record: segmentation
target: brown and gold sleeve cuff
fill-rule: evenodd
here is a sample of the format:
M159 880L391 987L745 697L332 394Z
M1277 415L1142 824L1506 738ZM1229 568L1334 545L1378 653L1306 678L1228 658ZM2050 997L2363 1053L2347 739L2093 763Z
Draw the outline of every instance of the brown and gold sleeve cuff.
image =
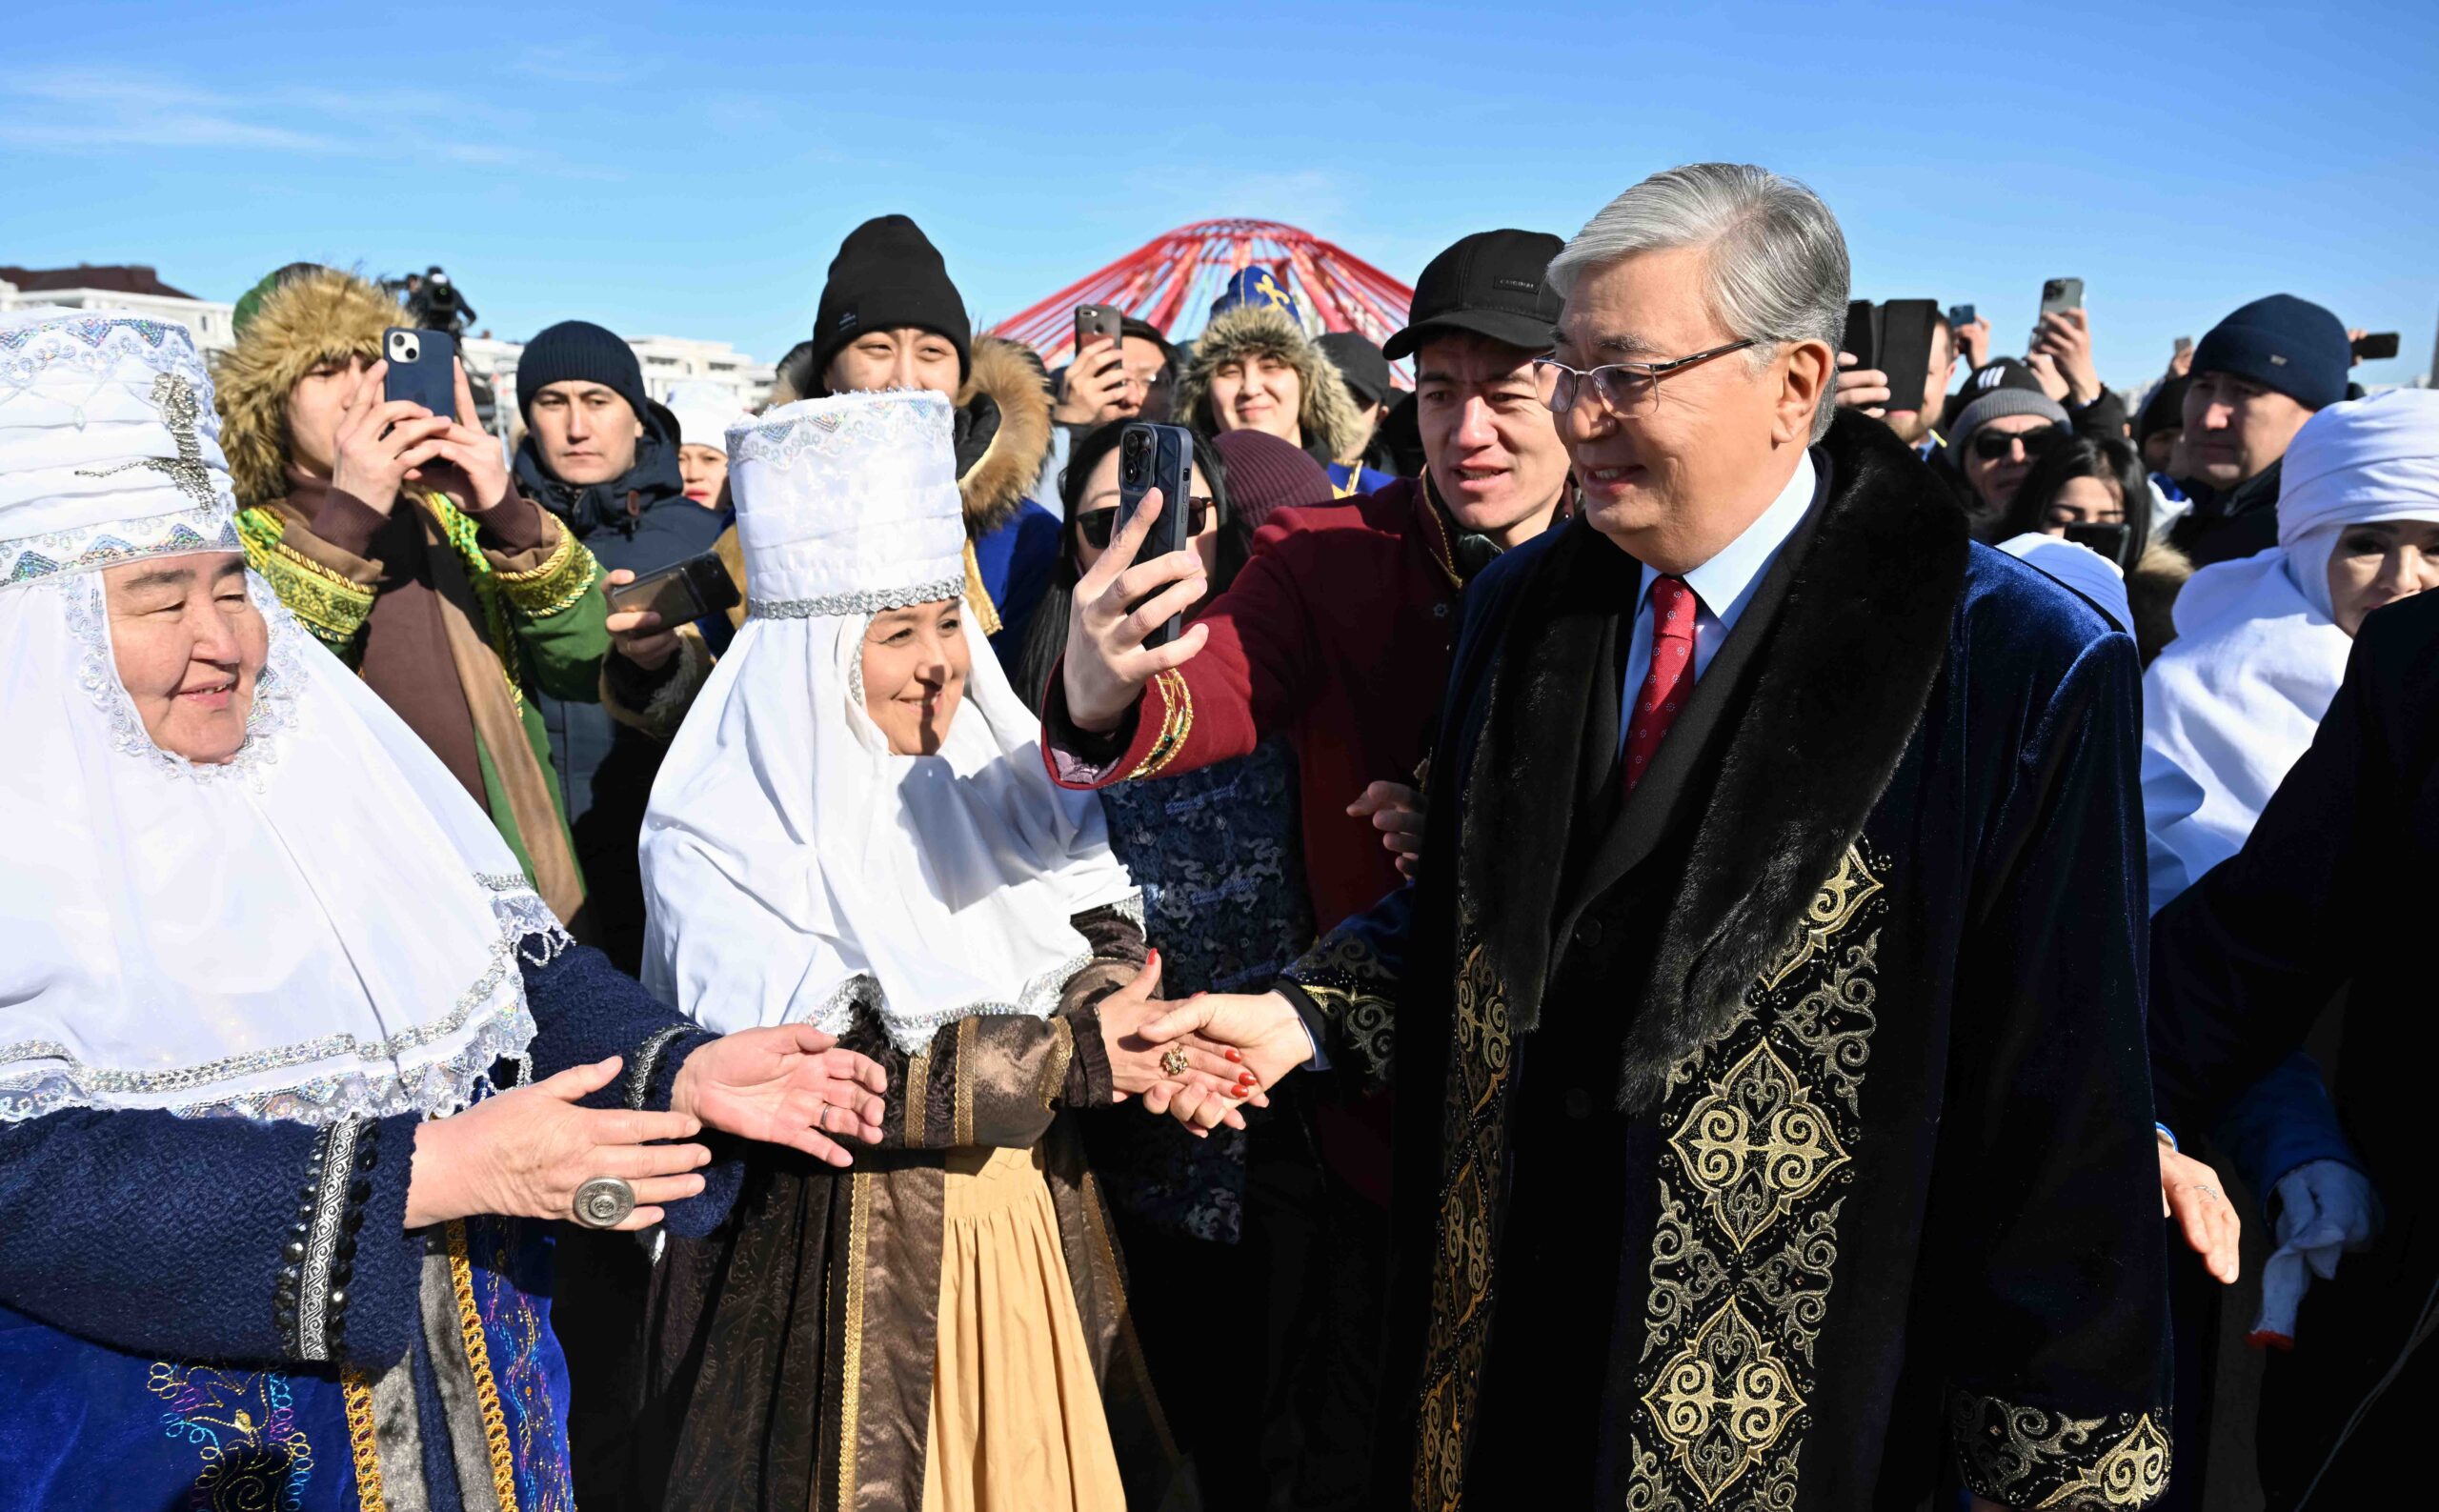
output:
M555 517L545 516L549 530L554 533L547 544L518 554L517 561L537 558L532 566L514 571L494 558L495 576L514 611L528 619L548 618L574 607L593 590L602 575L598 562Z
M538 505L513 489L497 507L488 511L464 511L478 528L477 544L495 556L514 556L551 547L564 527ZM534 562L516 562L514 567L532 567Z

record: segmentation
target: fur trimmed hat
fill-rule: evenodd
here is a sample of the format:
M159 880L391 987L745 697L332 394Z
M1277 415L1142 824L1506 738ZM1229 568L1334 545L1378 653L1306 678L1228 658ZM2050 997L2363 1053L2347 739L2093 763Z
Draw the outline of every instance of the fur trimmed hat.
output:
M1301 394L1299 420L1305 450L1320 458L1334 459L1361 446L1364 434L1358 406L1336 366L1284 312L1263 305L1239 305L1212 318L1197 341L1192 361L1178 388L1175 410L1179 420L1211 436L1221 431L1208 404L1212 375L1220 366L1263 352L1279 356L1300 374Z
M325 362L378 361L384 329L406 322L397 302L373 283L335 269L319 269L292 277L263 293L233 348L220 354L213 367L216 404L222 419L221 444L229 463L238 505L249 508L277 500L289 493L286 469L291 450L287 420L288 401L297 382Z

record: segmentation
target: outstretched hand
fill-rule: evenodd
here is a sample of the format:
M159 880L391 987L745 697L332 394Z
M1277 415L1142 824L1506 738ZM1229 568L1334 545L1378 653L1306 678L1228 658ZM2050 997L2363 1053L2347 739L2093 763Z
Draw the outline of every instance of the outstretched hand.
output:
M2215 1172L2207 1165L2162 1144L2159 1153L2163 1199L2163 1215L2176 1219L2189 1246L2202 1257L2207 1272L2224 1284L2231 1284L2239 1278L2241 1220L2232 1203L2225 1196Z
M1254 1092L1265 1091L1312 1057L1313 1046L1300 1018L1284 997L1275 992L1257 995L1200 995L1181 1002L1163 1005L1169 1010L1145 1023L1139 1031L1145 1039L1158 1046L1193 1038L1224 1047L1222 1053L1237 1056L1253 1079L1241 1084ZM1214 1109L1210 1093L1190 1084L1182 1088L1157 1087L1145 1094L1146 1106L1156 1113L1167 1112L1192 1126L1207 1129L1225 1119L1226 1107Z
M851 1157L830 1136L874 1144L881 1140L887 1076L880 1066L858 1052L838 1048L835 1038L800 1022L732 1032L695 1050L682 1065L673 1085L671 1108L698 1118L705 1126L748 1139L788 1146L841 1168L852 1163Z
M1163 965L1156 949L1138 977L1103 1000L1096 1008L1119 1101L1139 1095L1153 1113L1173 1112L1179 1095L1191 1093L1187 1106L1209 1112L1209 1120L1195 1128L1199 1134L1222 1122L1241 1130L1245 1125L1238 1107L1244 1101L1266 1107L1267 1099L1239 1050L1192 1034L1177 1038L1174 1047L1186 1058L1185 1070L1176 1071L1163 1063L1173 1045L1144 1038L1140 1028L1179 1005L1156 998Z
M1200 555L1189 548L1138 565L1135 559L1159 513L1162 494L1155 488L1120 524L1108 548L1077 583L1061 675L1068 716L1080 730L1099 734L1116 730L1152 678L1191 659L1208 640L1209 628L1197 623L1165 646L1145 647L1145 638L1171 618L1190 611L1204 595L1209 586Z

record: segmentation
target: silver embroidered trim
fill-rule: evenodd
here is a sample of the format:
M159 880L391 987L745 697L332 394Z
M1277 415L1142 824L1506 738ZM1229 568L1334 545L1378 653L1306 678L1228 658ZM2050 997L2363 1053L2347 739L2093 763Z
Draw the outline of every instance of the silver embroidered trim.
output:
M828 457L919 444L950 435L954 422L948 397L927 391L884 391L899 402L876 402L881 394L837 395L831 401L815 401L805 410L730 428L725 436L732 466L754 461L786 472L807 455Z
M1030 979L1013 1000L982 1000L952 1008L903 1014L891 1007L877 979L862 973L845 981L804 1020L825 1033L842 1038L853 1026L859 1012L873 1016L897 1050L910 1056L925 1048L942 1027L968 1018L992 1015L1018 1015L1045 1020L1057 1009L1068 980L1094 962L1088 950Z
M240 552L244 548L235 524L233 499L218 501L134 520L122 520L0 541L0 590L54 576L93 571L149 557L206 552Z
M664 1027L648 1038L635 1055L625 1099L628 1109L641 1111L647 1104L651 1082L666 1052L675 1041L695 1031L697 1026L687 1023Z
M178 323L148 319L77 315L0 332L0 403L8 402L41 382L54 391L53 396L74 409L76 402L60 381L63 372L87 380L94 389L112 381L124 381L119 371L121 359L131 358L151 372L184 378L200 399L203 413L213 412L212 382L190 332ZM84 423L81 407L72 417L80 426Z
M345 1118L329 1126L299 1281L297 1354L301 1360L319 1362L330 1359L329 1304L336 1250L353 1181L359 1120Z
M821 617L869 616L883 612L954 599L961 595L965 583L962 575L900 588L847 592L801 599L749 599L748 617L796 619Z
M438 1118L467 1106L488 1086L490 1070L503 1058L527 1066L536 1028L520 981L505 1000L491 1004L518 959L542 967L574 942L522 876L476 877L490 890L499 929L485 969L442 1018L370 1044L345 1033L166 1072L135 1072L86 1065L58 1041L31 1040L0 1045L0 1124L72 1107L113 1107L112 1096L207 1093L216 1085L271 1071L347 1060L360 1063L258 1091L198 1098L171 1110L185 1117L226 1115L325 1124L345 1118L378 1118L414 1111ZM489 1015L466 1046L451 1057L407 1072L395 1064L403 1055L458 1033L489 1006ZM11 1072L4 1068L27 1061L55 1062L39 1070ZM519 950L522 941L539 934L539 950Z
M1139 932L1148 933L1145 894L1140 888L1128 894L1110 905L1119 915L1135 924Z

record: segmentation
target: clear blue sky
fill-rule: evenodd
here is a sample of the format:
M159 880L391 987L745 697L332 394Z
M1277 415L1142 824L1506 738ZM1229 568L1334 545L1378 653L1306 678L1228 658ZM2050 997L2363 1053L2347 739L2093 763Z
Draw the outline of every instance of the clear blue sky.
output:
M1946 3L1906 7L1303 3L1290 7L926 3L658 8L607 0L586 9L92 3L11 30L0 94L0 263L146 262L194 293L231 299L266 270L300 256L392 272L440 261L503 337L579 315L626 332L714 336L770 359L804 334L839 235L870 213L907 211L930 231L979 320L1002 316L1185 220L1236 213L1298 223L1410 280L1430 253L1465 231L1510 224L1571 233L1612 194L1655 169L1698 157L1755 160L1811 182L1844 223L1862 294L1976 302L2006 350L2020 350L2045 276L2086 277L2104 376L2129 385L2155 374L2171 345L2248 298L2284 289L2328 304L2351 325L2403 332L2404 357L2363 370L2368 381L2406 381L2429 364L2439 293L2439 5L2381 0L2346 7Z

